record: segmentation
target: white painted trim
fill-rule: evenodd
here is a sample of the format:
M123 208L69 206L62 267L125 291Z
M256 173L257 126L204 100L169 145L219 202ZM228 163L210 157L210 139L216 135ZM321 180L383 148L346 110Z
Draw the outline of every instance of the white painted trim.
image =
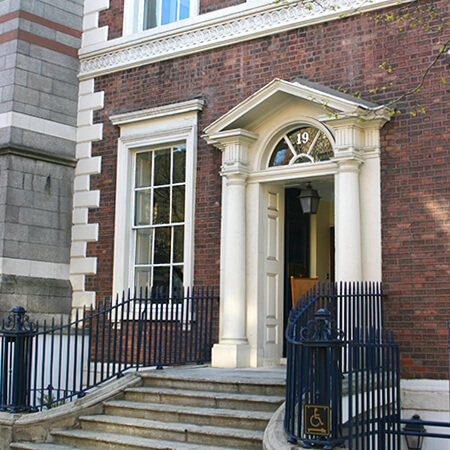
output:
M193 100L182 102L172 105L167 105L144 110L115 115L110 117L111 122L115 125L121 125L133 123L145 120L153 119L190 112L201 111L204 105L204 100L195 99Z
M277 4L273 2L256 7L254 2L224 9L211 13L201 15L165 26L113 40L82 48L80 52L81 68L80 75L81 79L99 76L160 61L216 48L316 24L340 19L341 17L391 6L412 0L378 0L353 2L349 0L329 0L330 8L326 9L313 2L309 3L310 9L305 8L299 1L281 2ZM130 31L130 18L125 16L125 33Z
M74 141L76 140L76 134L77 128L75 127L36 117L16 112L10 112L12 111L0 114L0 129L3 128L14 127L30 131L39 133L58 138Z
M96 0L94 1L86 1L84 5L84 14L88 14L101 11L109 8L110 4L109 0Z
M85 292L85 275L95 275L97 268L97 258L87 258L87 243L98 241L98 234L99 224L95 223L89 224L88 208L98 208L100 203L100 190L90 190L90 175L101 173L101 157L92 157L92 142L102 139L103 133L103 124L93 124L93 111L104 108L104 92L95 92L94 80L80 81L78 105L78 123L76 153L78 161L75 171L72 216L74 227L72 238L70 269L71 280L77 280L73 284L72 307L77 308L94 305L96 292ZM109 7L109 0L103 0L95 5L88 5L92 12L84 16L94 16L96 24L98 20L98 10Z
M376 121L383 119L386 121L390 119L386 107L376 105L372 103L364 102L335 90L323 88L315 83L310 83L305 80L299 80L291 82L276 78L262 88L237 105L224 115L205 128L205 134L210 135L220 132L226 128L232 128L235 122L244 118L246 114L253 112L258 107L264 109L264 103L269 101L281 93L290 95L308 101L321 107L325 105L335 111L337 115L342 115L343 119L330 118L325 113L325 108L320 116L312 118L305 118L307 123L315 123L315 125L326 122L335 123L353 122L355 117L362 119L368 118L372 119L374 114L378 115Z
M184 267L184 283L187 287L193 283L194 244L194 219L195 185L197 153L197 113L203 108L203 102L199 100L193 100L172 105L118 115L110 118L115 125L120 125L121 136L118 143L116 201L114 251L113 284L112 296L118 294L130 287L132 276L130 263L132 243L131 229L132 213L132 201L133 159L134 153L145 148L172 144L182 141L186 143L186 192Z
M401 381L402 409L417 410L444 411L448 413L450 405L449 400L449 380L411 379L402 379Z
M67 280L69 277L69 264L55 263L12 258L0 257L0 274L12 275L50 279L54 279Z

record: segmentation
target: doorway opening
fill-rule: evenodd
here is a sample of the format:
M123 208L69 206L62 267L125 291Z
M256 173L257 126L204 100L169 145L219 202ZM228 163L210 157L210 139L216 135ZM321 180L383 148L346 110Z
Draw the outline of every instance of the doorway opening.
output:
M311 215L303 214L298 197L301 191L300 187L286 188L285 193L284 250L284 272L283 277L284 297L283 329L286 329L288 319L293 303L290 278L292 276L300 278L313 278L318 277L320 281L334 281L335 266L334 255L335 250L334 233L334 191L332 182L325 180L320 183L316 182L314 187L318 186L321 198L317 214ZM285 355L285 341L283 347L283 358Z

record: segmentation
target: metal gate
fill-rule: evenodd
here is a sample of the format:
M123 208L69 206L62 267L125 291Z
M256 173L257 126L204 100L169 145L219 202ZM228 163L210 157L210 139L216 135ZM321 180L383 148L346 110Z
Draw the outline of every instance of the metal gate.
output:
M291 442L302 441L304 448L319 445L331 450L337 445L347 445L349 449L360 450L372 449L387 450L400 450L400 397L399 348L394 342L392 333L383 329L381 284L355 283L330 284L319 286L317 291L310 291L292 310L286 332L287 344L287 373L285 430Z

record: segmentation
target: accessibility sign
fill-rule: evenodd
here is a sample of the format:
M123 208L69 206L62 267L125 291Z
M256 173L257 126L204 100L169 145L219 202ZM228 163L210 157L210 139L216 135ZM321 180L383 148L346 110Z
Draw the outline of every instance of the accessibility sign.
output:
M311 435L322 436L330 436L330 407L325 405L317 405L305 404L304 409L304 430L305 434Z

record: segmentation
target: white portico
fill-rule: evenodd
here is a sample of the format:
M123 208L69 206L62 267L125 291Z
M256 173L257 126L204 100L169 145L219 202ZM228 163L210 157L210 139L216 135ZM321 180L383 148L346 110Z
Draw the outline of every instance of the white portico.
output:
M285 207L285 193L292 188L302 189L309 181L317 187L323 198L322 215L308 217L308 234L305 241L308 249L308 276L324 276L327 267L335 267L335 279L341 281L381 280L381 233L379 131L389 118L385 109L321 86L298 79L291 82L276 79L216 121L205 130L207 141L222 150L223 199L222 206L220 341L213 347L212 364L216 367L253 367L278 364L283 356L284 314L289 305L285 301L285 254L288 229L285 225L289 212ZM335 229L333 242L327 244L333 248L333 262L321 251L324 241L324 225Z

